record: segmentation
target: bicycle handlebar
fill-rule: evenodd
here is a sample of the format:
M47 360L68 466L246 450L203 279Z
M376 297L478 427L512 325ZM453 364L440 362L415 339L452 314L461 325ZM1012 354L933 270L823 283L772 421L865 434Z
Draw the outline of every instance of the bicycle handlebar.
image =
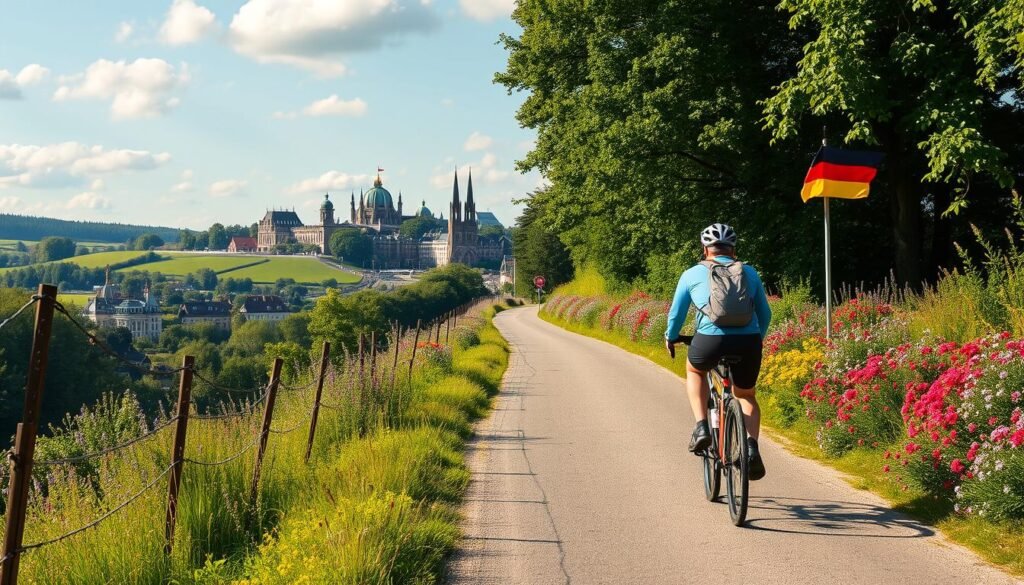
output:
M669 343L668 347L671 358L674 359L675 357L675 349L674 344L678 343L682 343L689 346L692 343L693 337L692 335L684 335L678 337L674 340Z

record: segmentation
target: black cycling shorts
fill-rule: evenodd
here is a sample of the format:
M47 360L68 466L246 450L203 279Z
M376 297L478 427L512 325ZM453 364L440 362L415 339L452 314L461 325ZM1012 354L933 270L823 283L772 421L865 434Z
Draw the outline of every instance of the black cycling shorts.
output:
M687 358L690 364L698 370L707 371L716 366L723 355L734 355L740 358L739 362L731 366L733 381L737 387L747 389L755 387L759 374L762 358L762 340L760 334L732 335L708 335L696 333L688 349Z

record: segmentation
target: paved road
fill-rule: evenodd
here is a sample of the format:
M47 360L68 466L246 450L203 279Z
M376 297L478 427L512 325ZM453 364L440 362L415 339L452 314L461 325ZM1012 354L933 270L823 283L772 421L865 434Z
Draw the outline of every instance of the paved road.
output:
M465 503L464 542L449 566L449 583L496 584L763 583L922 583L1017 583L926 527L888 510L880 499L849 486L832 470L790 454L768 439L761 440L769 475L753 484L747 529L732 527L725 504L704 501L699 461L684 451L693 422L678 378L668 371L603 342L570 333L539 320L533 307L499 313L495 323L514 347L509 369L492 417L480 423L468 457L473 477ZM735 560L724 569L715 555L729 555Z

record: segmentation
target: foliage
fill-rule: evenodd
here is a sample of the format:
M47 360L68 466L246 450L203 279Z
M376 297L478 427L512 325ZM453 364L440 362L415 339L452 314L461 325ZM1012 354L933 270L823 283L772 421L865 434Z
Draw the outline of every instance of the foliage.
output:
M330 237L329 248L330 253L336 257L355 265L362 265L369 261L373 252L372 241L368 235L357 229L339 229Z
M533 278L538 275L544 276L547 282L547 290L552 290L557 286L569 281L573 276L573 267L566 248L549 225L545 224L538 206L532 198L526 201L527 205L512 232L513 244L516 254L516 285L518 289L515 293L520 296L531 297L534 293Z
M429 217L417 216L403 222L399 229L399 233L402 237L419 240L425 234L431 231L441 229L444 224L439 220ZM335 253L335 256L340 256L344 254Z
M175 242L178 238L178 230L170 228L84 221L72 221L49 218L17 215L0 213L0 231L6 238L37 241L49 236L60 235L79 241L92 242L109 242L122 243L135 239L144 233L150 232L156 234L166 241Z
M44 238L34 246L32 253L33 261L41 263L44 262L56 261L75 256L76 248L75 242L69 238L52 236Z
M158 235L154 233L145 233L136 238L133 243L132 249L137 250L149 250L163 246L165 243L163 239Z
M1002 226L1009 207L1005 178L1024 170L1024 150L1017 139L1024 125L1019 88L1019 66L1012 65L1022 43L1012 33L1016 13L996 2L898 5L863 1L855 6L811 0L790 0L782 4L792 15L746 0L730 3L648 0L626 3L552 3L541 0L522 0L512 14L522 33L501 38L509 54L507 67L495 77L510 90L526 94L516 119L537 132L537 144L518 165L540 171L551 184L528 197L538 219L565 244L576 267L595 265L615 289L637 287L660 296L668 293L679 270L697 256L699 229L716 220L738 227L741 254L760 270L768 283L809 278L813 290L820 290L823 263L806 260L821 257L820 206L801 203L796 193L825 124L853 147L884 149L888 160L867 200L834 204L833 236L836 280L881 282L895 266L898 280L916 286L955 262L952 241L967 234L969 220L990 231ZM959 177L971 176L970 196L987 204L942 216L962 192Z

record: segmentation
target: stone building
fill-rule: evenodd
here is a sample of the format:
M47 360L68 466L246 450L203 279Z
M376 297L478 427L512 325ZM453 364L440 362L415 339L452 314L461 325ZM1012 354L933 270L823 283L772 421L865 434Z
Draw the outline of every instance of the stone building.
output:
M133 339L145 339L157 342L162 331L162 319L158 302L155 294L151 293L148 283L145 288L143 299L133 299L123 296L118 285L110 283L110 270L107 266L105 284L97 290L95 295L86 304L81 315L101 327L124 327L130 331Z
M249 237L233 236L228 246L227 251L233 253L245 253L256 252L258 249L257 239Z
M203 323L212 323L215 328L227 331L231 329L231 306L228 302L220 301L190 301L182 304L179 309L178 316L182 325L193 325Z
M248 321L280 321L292 313L281 297L274 295L253 295L246 298L239 312Z
M371 237L373 244L373 268L428 268L456 262L472 265L483 263L498 264L511 247L507 238L480 238L478 231L481 224L501 226L490 212L476 213L471 171L468 176L465 204L461 199L457 171L453 179L453 195L446 224L443 215L436 219L424 202L411 216L403 215L402 193L395 199L377 175L372 188L360 194L358 205L353 192L350 202L349 219L340 224L335 221L333 204L326 195L320 209L320 224L304 226L294 211L268 211L259 223L258 250L268 253L281 243L297 243L317 245L322 253L328 254L331 235L340 229L359 229ZM406 220L428 217L438 221L440 227L417 240L400 236L400 225Z

